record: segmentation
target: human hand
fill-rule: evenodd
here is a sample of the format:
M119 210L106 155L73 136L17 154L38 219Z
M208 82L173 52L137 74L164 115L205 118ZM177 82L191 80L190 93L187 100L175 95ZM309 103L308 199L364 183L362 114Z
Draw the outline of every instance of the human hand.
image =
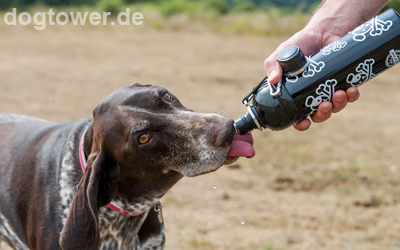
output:
M276 60L279 53L286 48L293 45L297 45L303 52L307 56L314 54L320 50L320 49L343 36L342 32L330 32L328 31L320 32L315 28L311 28L307 26L307 27L300 31L283 43L265 60L264 65L270 83L275 84L279 81L282 75L282 69ZM346 92L341 90L335 92L332 99L332 103L327 101L320 104L316 113L310 116L311 120L316 123L319 123L329 119L332 113L336 113L343 109L348 104L346 103L356 101L359 97L359 90L355 87L351 87ZM311 126L311 122L309 118L307 118L294 125L294 128L300 131L305 131Z
M320 123L325 121L330 118L332 113L336 113L342 110L346 106L348 102L352 102L356 101L359 97L359 90L355 87L350 87L346 92L342 90L336 91L333 96L332 103L328 101L323 102L320 104L316 113L310 116L311 120L315 123ZM309 118L306 118L298 123L293 125L296 130L303 131L307 130L311 126L311 122Z

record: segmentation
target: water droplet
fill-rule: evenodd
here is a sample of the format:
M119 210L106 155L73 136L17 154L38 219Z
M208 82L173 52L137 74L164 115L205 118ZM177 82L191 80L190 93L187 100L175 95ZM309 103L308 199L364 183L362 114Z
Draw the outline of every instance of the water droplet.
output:
M243 226L245 224L245 220L242 220L241 223Z
M217 189L217 186L215 185L214 184L213 189Z

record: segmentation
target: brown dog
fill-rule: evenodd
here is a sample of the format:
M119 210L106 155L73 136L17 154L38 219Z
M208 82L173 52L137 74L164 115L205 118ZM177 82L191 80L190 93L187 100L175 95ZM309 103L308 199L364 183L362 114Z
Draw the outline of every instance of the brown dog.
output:
M235 132L232 120L213 114L199 114L185 108L178 99L164 88L135 84L126 88L117 90L96 106L93 112L93 120L80 120L63 124L58 124L25 116L6 114L0 115L0 201L0 240L5 240L16 249L62 249L67 250L86 249L162 249L165 241L165 234L160 205L158 201L174 184L184 176L196 176L214 171L223 165L234 162L240 156L252 157L254 152L251 135L235 137ZM85 166L85 157L89 160Z

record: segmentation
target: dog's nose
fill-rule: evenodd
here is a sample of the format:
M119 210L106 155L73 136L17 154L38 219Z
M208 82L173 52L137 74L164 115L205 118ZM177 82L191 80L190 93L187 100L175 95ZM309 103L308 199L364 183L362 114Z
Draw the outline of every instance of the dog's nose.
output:
M224 123L223 121L222 124L217 127L219 127L215 132L213 136L213 141L215 146L220 147L228 147L231 145L235 135L234 122L233 120L229 119L224 119Z

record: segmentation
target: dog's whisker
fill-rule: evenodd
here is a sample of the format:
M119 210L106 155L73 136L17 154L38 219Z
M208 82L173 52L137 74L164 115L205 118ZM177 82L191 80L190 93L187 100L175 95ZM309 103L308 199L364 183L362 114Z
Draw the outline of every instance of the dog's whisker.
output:
M225 112L222 116L228 118L228 116L233 112L230 111Z
M221 111L217 114L221 116L224 116L222 115L221 114L221 113L227 111L227 109L224 109L220 110Z

